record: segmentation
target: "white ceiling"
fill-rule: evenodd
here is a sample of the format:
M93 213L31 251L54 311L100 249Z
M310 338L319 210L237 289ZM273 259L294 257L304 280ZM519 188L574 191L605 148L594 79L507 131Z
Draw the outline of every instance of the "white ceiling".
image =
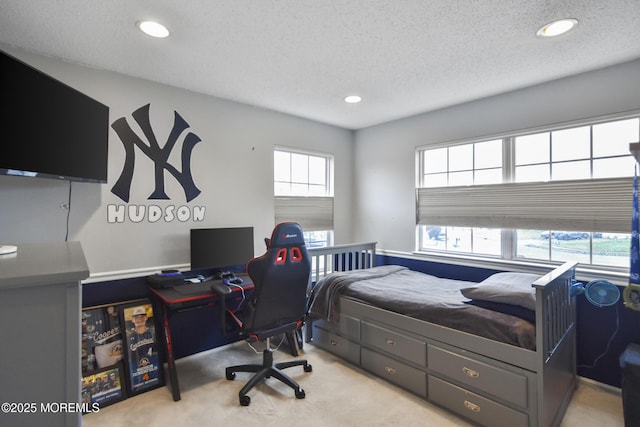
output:
M101 69L106 69L350 129L360 128L640 58L640 0L261 0L0 0L0 43ZM576 30L554 39L539 39L535 34L538 28L553 19L574 17L580 21ZM154 39L136 30L135 21L154 18L167 26L173 34L167 39ZM353 106L342 101L348 94L361 94L363 102Z

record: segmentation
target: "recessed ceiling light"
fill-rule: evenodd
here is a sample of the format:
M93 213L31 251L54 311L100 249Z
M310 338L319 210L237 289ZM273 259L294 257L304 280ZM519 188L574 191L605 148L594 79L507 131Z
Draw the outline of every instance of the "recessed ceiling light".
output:
M540 37L552 37L560 35L565 33L571 30L578 24L578 20L571 18L567 18L563 19L557 20L547 24L542 27L537 31L536 35Z
M138 27L141 31L150 36L160 38L164 38L169 36L169 30L163 25L159 23L152 21L138 21L137 24Z
M362 101L362 98L359 96L355 95L351 95L346 97L345 96L344 101L347 103L358 103Z

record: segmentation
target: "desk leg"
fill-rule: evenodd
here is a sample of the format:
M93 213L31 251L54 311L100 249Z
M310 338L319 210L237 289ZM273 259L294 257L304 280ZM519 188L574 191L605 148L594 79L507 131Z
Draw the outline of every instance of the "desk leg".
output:
M289 332L285 332L285 336L290 349L290 354L295 357L299 356L298 347L298 342L296 337L297 335L297 331L287 331Z
M169 323L169 319L166 308L163 307L163 313L164 333L166 348L168 367L170 384L172 393L173 400L178 401L181 399L177 373L173 351L171 335Z

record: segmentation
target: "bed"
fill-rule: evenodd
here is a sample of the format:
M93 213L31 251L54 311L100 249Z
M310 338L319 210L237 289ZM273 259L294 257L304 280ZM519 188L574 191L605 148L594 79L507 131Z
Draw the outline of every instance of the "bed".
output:
M375 243L309 249L313 261L312 288L307 325L307 341L459 415L475 423L486 426L535 427L559 425L576 386L575 347L575 299L568 294L575 271L575 263L568 262L542 276L514 273L498 273L479 283L439 278L398 266L375 266Z

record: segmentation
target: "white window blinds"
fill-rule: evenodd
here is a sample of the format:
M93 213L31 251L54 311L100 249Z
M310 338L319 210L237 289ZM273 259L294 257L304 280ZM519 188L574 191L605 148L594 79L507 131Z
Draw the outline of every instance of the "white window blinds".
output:
M440 225L495 228L591 231L619 233L630 233L633 186L633 178L620 178L562 181L515 183L449 187L417 188L417 223L423 225Z
M305 231L310 231L333 230L334 226L334 201L333 197L311 197L279 196L275 196L275 224L290 221L299 223Z

